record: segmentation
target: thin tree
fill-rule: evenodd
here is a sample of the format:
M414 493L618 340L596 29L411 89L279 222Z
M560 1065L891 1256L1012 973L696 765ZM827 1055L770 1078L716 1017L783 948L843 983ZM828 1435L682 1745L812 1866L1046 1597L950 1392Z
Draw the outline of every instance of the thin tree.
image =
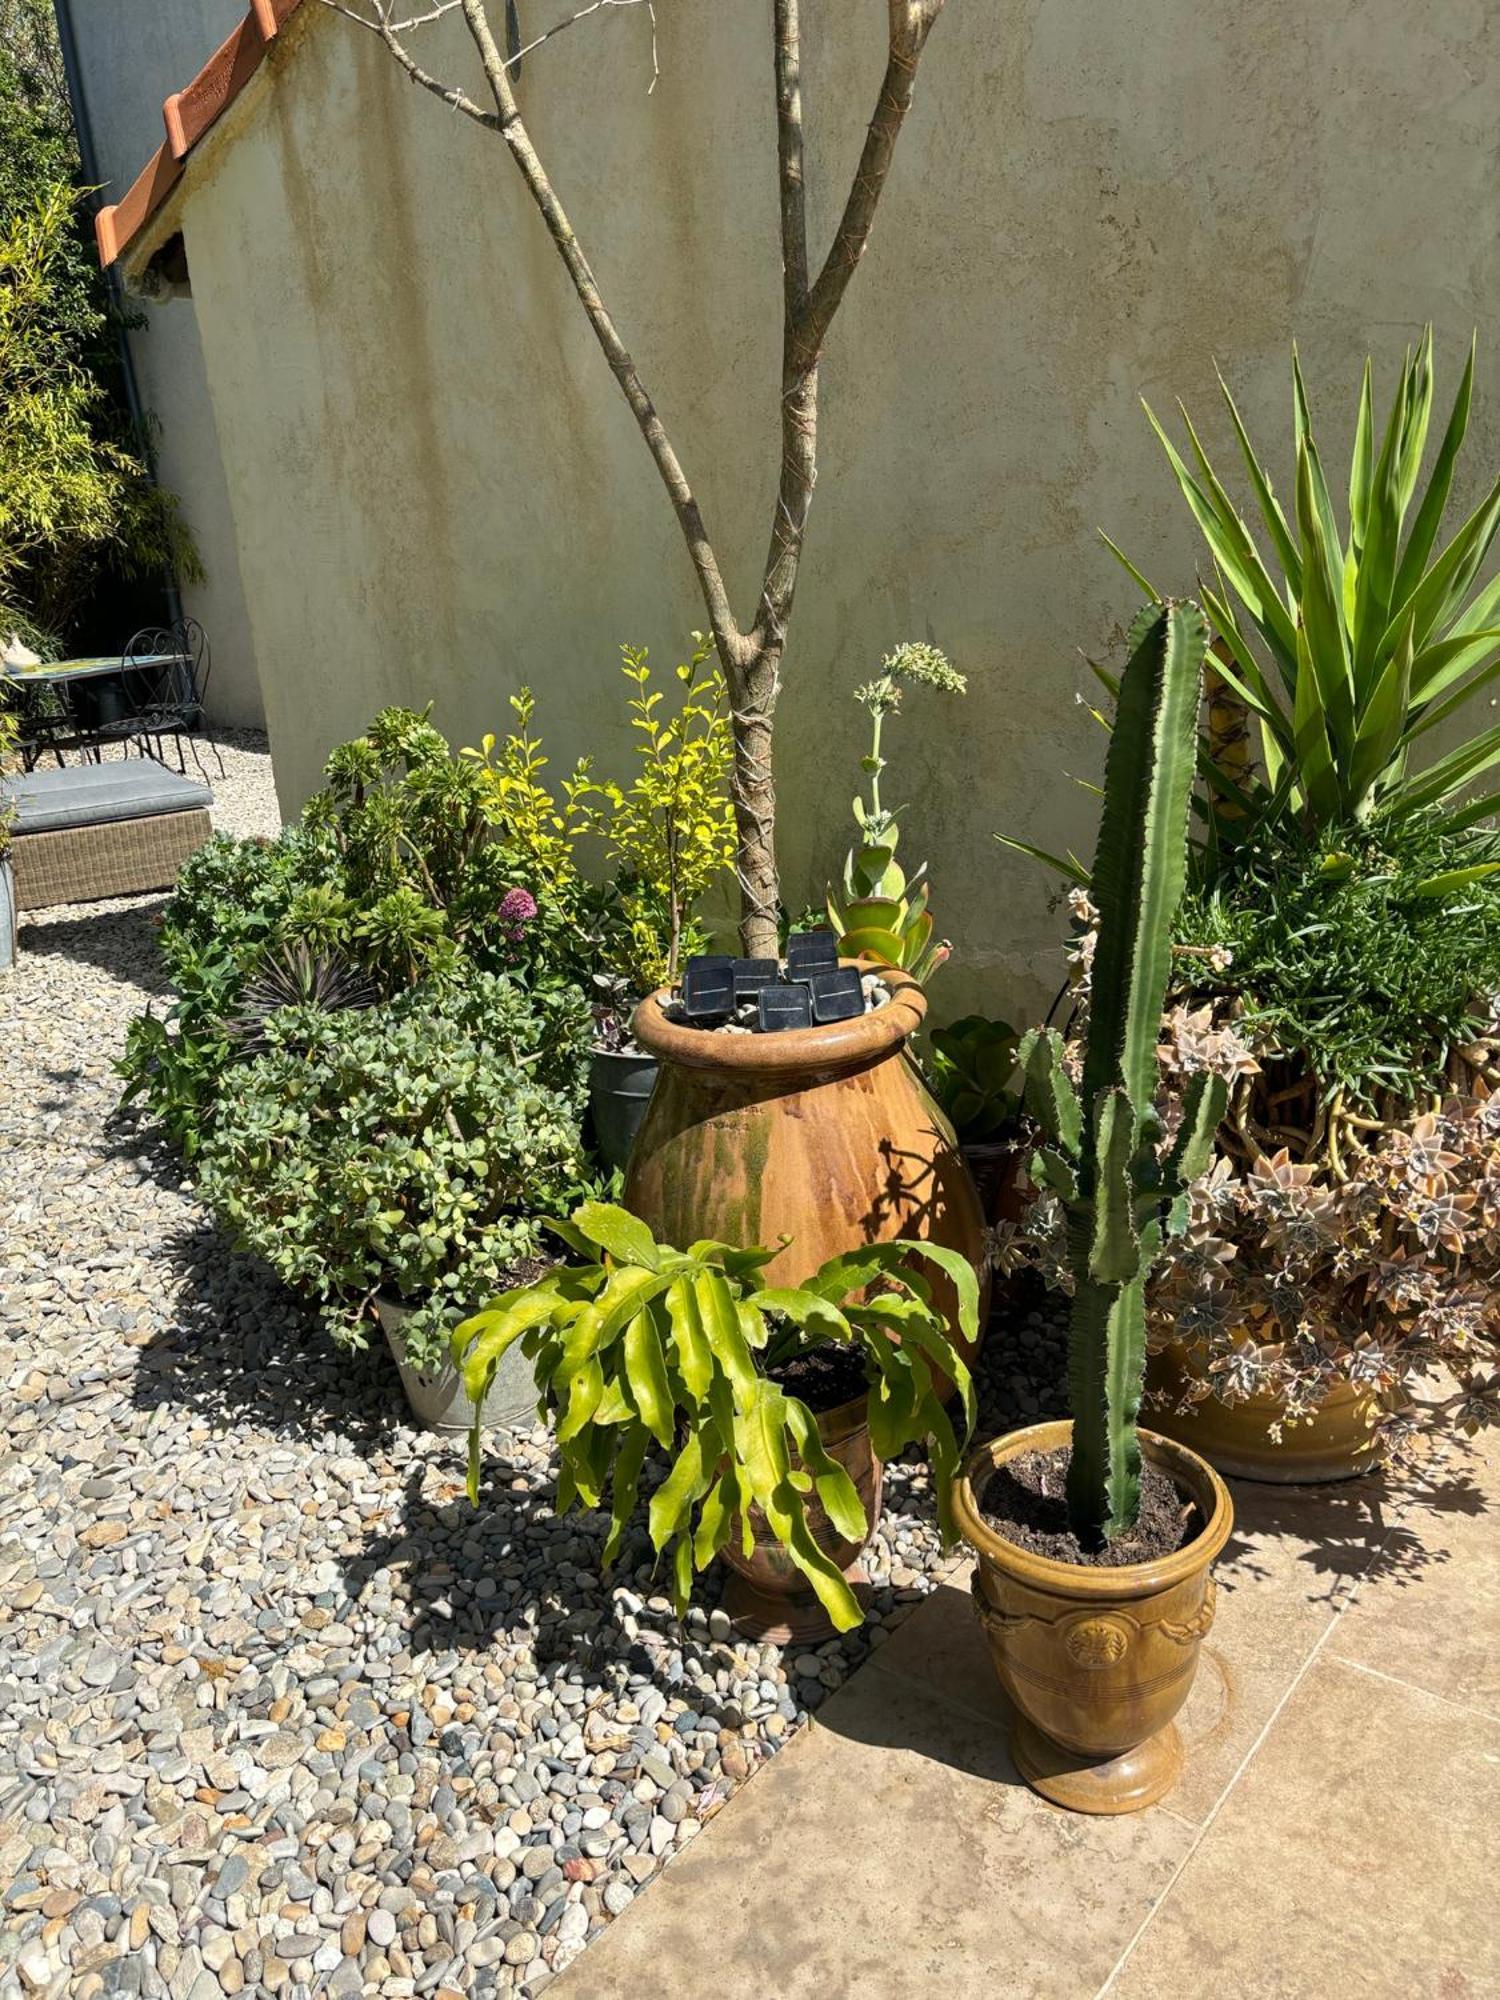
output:
M788 630L817 470L819 371L828 334L866 245L912 97L920 58L944 0L887 0L887 59L873 114L831 245L815 271L809 253L805 184L799 0L771 0L783 289L780 474L760 592L748 623L736 618L698 501L642 377L601 295L594 272L529 134L516 97L517 73L524 58L566 28L615 8L642 7L650 30L653 84L656 72L656 17L652 0L594 0L524 44L508 4L504 39L493 32L485 0L435 0L421 12L397 19L391 0L323 0L325 4L377 35L410 79L503 140L526 182L670 497L701 591L730 694L735 752L731 788L736 821L743 949L752 955L775 955L779 904L771 737ZM432 74L411 52L411 33L456 11L478 52L486 86L481 98Z

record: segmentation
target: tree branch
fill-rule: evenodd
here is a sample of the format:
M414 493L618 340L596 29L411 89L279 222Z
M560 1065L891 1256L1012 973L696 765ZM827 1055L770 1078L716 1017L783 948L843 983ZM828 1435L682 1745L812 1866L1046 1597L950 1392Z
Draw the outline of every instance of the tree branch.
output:
M852 275L865 250L905 116L911 105L917 67L927 38L943 4L943 0L890 0L890 28L887 66L851 188L832 245L809 295L797 331L797 351L807 366L817 358Z
M780 475L763 583L752 638L783 640L794 597L806 527L817 476L818 363L827 333L867 242L913 90L917 64L944 0L889 0L888 58L877 103L833 243L815 282L808 287L797 0L776 0L775 15L779 162L785 275Z
M491 31L482 0L461 0L464 19L477 49L496 108L495 122L519 167L571 279L599 343L633 413L677 514L716 638L729 661L742 656L745 643L734 620L722 575L695 497L654 404L600 294L592 269L536 152L518 107L507 66Z
M493 114L486 112L459 87L446 84L428 72L410 55L390 22L388 6L381 0L371 0L377 11L374 19L339 0L323 0L323 4L336 13L375 34L386 46L398 64L412 81L487 129L499 130L499 121Z
M778 144L778 162L785 311L788 325L801 313L808 288L808 264L802 107L801 102L799 0L775 0L774 27Z

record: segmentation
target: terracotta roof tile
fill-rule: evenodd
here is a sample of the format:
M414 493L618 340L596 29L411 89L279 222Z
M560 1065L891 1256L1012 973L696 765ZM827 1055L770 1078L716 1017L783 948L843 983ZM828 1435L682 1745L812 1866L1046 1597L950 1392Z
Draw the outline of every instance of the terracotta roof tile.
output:
M303 0L252 0L250 11L188 85L165 100L163 112L167 138L120 201L97 211L95 225L100 261L107 266L117 259L165 200L181 176L184 158L239 94L264 59L267 47Z

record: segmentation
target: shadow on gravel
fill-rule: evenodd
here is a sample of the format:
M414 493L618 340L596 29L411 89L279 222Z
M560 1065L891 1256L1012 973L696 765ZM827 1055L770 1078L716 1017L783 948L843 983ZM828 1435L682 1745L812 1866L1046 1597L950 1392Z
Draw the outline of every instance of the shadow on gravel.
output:
M168 1247L176 1282L174 1316L138 1354L132 1400L146 1411L163 1404L189 1408L219 1426L247 1423L279 1435L335 1442L356 1453L381 1444L392 1430L401 1406L400 1381L384 1347L355 1352L335 1349L316 1321L264 1264L233 1249L207 1221L173 1239Z
M666 1590L647 1537L644 1500L633 1519L611 1573L600 1572L608 1516L584 1511L560 1520L554 1512L555 1479L538 1468L536 1452L506 1454L503 1433L491 1433L478 1509L471 1506L463 1487L462 1451L452 1449L453 1477L432 1483L430 1462L414 1465L407 1474L400 1521L344 1562L344 1588L356 1602L378 1578L389 1592L406 1649L415 1654L473 1654L523 1644L544 1680L553 1668L609 1686L635 1682L686 1695L705 1728L736 1727L742 1717L728 1701L684 1685L683 1648L694 1645L670 1611L648 1605L647 1597ZM695 1578L693 1603L707 1610L719 1600L720 1565ZM616 1621L614 1591L623 1584L631 1593L633 1634ZM863 1640L850 1634L851 1661L869 1649Z
M94 910L80 905L77 914L38 921L23 913L19 938L21 961L59 957L92 966L118 981L139 988L154 999L168 998L171 990L156 944L158 921L167 898L156 894L125 909Z

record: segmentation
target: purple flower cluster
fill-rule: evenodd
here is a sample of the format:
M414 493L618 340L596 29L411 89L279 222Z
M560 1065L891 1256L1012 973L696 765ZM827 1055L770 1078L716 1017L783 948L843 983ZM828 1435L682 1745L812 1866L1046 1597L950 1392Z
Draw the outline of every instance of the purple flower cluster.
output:
M528 890L520 886L509 889L500 902L498 914L510 943L521 943L524 938L526 925L537 915L538 903Z

